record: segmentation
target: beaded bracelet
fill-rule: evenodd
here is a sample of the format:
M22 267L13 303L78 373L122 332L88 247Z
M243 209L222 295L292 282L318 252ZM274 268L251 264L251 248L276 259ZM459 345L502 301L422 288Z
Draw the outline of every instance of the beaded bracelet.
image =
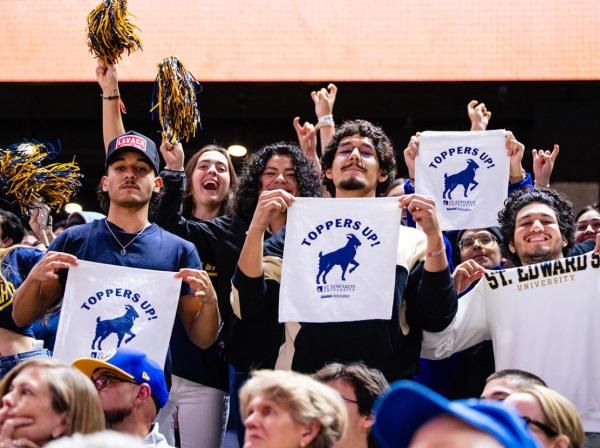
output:
M104 100L109 100L107 101L115 100L121 97L118 91L116 94L112 96L109 96L105 97L101 92L100 97Z

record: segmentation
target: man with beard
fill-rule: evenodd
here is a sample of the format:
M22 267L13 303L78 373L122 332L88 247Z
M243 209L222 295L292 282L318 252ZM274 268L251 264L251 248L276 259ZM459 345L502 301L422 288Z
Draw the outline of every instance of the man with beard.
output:
M153 423L160 408L164 406L168 399L168 393L162 368L141 351L129 348L119 348L112 355L105 359L87 358L81 358L74 361L72 365L81 371L92 380L98 392L108 425L113 430L133 435L142 438L146 447L166 448L170 447L158 429L158 425Z
M425 328L433 332L442 330L451 322L456 310L456 297L449 271L442 234L438 224L434 201L428 197L408 194L399 200L399 206L407 208L423 231L401 226L399 239L392 315L390 319L367 320L346 322L306 323L286 322L285 341L279 351L275 367L313 373L329 362L362 362L369 367L381 370L388 380L411 377L416 372L421 340L421 330ZM283 256L283 239L275 239L263 244L264 233L283 216L295 198L287 192L280 189L262 192L252 218L233 280L232 300L243 321L278 322L280 270ZM333 198L374 198L384 194L396 171L393 149L390 141L381 128L363 120L344 122L335 132L321 159L324 184Z
M543 378L555 389L574 402L581 413L590 446L600 446L600 415L598 401L597 373L600 367L594 342L599 337L595 333L598 311L598 277L594 270L600 263L598 253L581 255L593 248L594 240L574 245L575 225L571 203L556 191L546 188L517 192L508 198L498 216L503 238L503 251L518 268L507 271L487 271L475 262L462 264L454 277L459 292L477 279L485 277L470 293L461 298L454 322L443 331L435 334L424 332L422 355L430 359L440 359L490 338L494 344L495 369L519 369L531 372ZM600 251L600 237L597 238L595 253ZM578 259L564 259L564 257L579 255ZM578 375L578 381L572 381L572 374Z

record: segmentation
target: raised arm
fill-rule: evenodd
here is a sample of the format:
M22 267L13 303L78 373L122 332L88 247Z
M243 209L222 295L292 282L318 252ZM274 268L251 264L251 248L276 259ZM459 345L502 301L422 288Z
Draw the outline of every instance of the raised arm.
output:
M315 105L315 111L318 122L316 127L319 131L321 140L321 150L323 152L330 141L335 131L335 127L333 117L333 108L335 103L337 92L337 88L334 84L330 83L326 89L322 88L318 91L311 91L311 97Z
M400 207L406 208L413 218L419 225L426 236L427 242L425 254L425 258L424 269L429 272L439 272L448 268L448 261L446 257L445 246L443 236L439 224L435 207L435 202L432 197L414 194L410 194L400 198Z
M107 65L98 58L98 64L96 68L96 79L102 90L102 108L103 138L106 152L107 151L109 142L117 136L125 132L121 114L121 108L120 94L118 84L118 73L116 65Z
M321 166L318 153L317 152L317 138L315 126L312 123L306 122L302 125L300 123L300 118L296 116L293 120L293 125L296 132L300 147L308 159L313 165L319 174L321 173Z
M549 188L551 175L552 174L556 159L558 156L560 149L558 144L554 144L552 152L548 150L538 149L532 149L533 162L534 184L536 188L540 187Z
M12 316L17 326L24 326L29 325L41 317L46 310L60 297L62 290L59 280L58 271L62 269L66 269L77 264L77 257L66 253L49 251L44 256L33 268L22 284L15 292L13 298L13 307Z
M416 134L411 137L406 147L403 152L404 160L407 167L410 184L410 193L414 192L415 185L415 160L418 155L420 141L420 137L421 133L417 132Z
M238 268L246 277L257 278L263 276L263 244L265 231L276 223L279 223L284 220L287 209L294 200L294 196L283 190L263 191L259 197L258 203L247 233L246 237L238 262Z
M488 125L491 118L492 113L486 108L485 103L480 103L476 100L472 100L468 103L467 108L468 116L470 120L471 124L470 131L482 131L486 130Z

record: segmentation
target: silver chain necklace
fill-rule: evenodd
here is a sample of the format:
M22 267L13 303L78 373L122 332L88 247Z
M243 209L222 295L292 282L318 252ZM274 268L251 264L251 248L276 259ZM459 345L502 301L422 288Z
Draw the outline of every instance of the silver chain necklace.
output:
M114 239L121 248L120 254L124 257L127 253L126 248L132 244L145 230L148 226L145 227L140 231L125 245L123 245L113 232L109 225L108 224L108 220L104 220L105 224L110 233L113 237Z

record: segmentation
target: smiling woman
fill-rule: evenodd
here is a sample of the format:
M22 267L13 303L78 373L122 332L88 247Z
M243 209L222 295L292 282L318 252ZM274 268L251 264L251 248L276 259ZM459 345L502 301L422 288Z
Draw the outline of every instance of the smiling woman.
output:
M8 373L0 383L1 406L0 411L0 446L4 448L38 446L43 446L51 440L76 433L92 433L105 429L104 413L97 393L91 381L77 370L47 358L36 358L19 364Z

